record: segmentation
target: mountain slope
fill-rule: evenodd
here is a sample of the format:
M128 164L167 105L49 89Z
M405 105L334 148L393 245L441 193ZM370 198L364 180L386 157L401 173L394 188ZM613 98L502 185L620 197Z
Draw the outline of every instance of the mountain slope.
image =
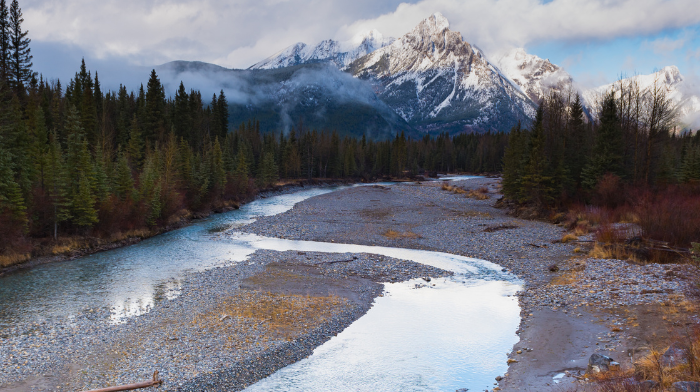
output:
M368 83L354 78L329 64L311 64L268 70L232 70L206 63L178 61L165 64L156 68L167 91L175 91L181 80L189 88L200 89L203 95L223 89L228 99L230 119L233 124L255 120L260 121L262 132L277 132L290 129L303 122L305 129L336 129L341 135L366 136L373 139L387 139L402 131L417 137L421 136L391 109L378 98Z
M529 54L522 48L517 48L498 58L495 63L504 75L514 82L532 101L538 103L552 90L562 93L566 93L570 90L573 90L573 79L568 73L558 66L553 64L547 59L543 59L535 55Z
M395 40L392 38L384 38L377 30L372 30L366 34L358 37L352 42L342 43L331 39L323 41L313 48L304 43L298 43L287 48L260 62L253 65L248 69L273 69L304 64L323 62L331 63L340 69L344 69L351 63L357 59L390 44Z
M534 115L536 105L484 57L481 51L464 41L460 33L451 31L447 19L438 13L422 21L415 29L389 45L354 61L347 69L356 77L369 80L374 84L380 98L410 124L421 130L431 132L448 132L500 130L507 131L519 121L528 122Z
M603 95L607 92L614 90L619 94L621 83L626 85L630 83L635 83L642 92L652 90L655 84L664 89L667 97L671 99L678 109L679 119L683 127L687 127L696 128L700 127L700 97L694 94L695 89L684 78L677 67L673 66L668 66L656 72L648 75L638 75L610 84L605 85L585 91L582 96L589 107L596 107Z

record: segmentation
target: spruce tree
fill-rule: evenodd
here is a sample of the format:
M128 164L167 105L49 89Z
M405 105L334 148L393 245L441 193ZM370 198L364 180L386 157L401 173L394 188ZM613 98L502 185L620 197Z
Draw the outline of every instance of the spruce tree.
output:
M548 159L545 153L545 140L543 118L543 109L541 105L538 109L529 140L528 157L521 180L521 185L519 195L520 202L527 203L532 203L541 208L550 206L554 199L553 193L554 191L552 178L548 173L549 164Z
M96 200L91 188L91 182L86 175L82 174L78 182L78 189L72 199L72 208L73 221L77 226L84 227L91 227L93 224L98 222L97 211L95 208L95 204Z
M152 71L147 86L147 90L145 94L144 119L141 124L143 125L142 132L144 140L153 144L157 141L163 141L165 134L165 94L161 83L154 69Z
M0 0L0 80L9 84L10 74L10 36L9 13L6 0Z
M584 168L582 172L582 183L587 189L592 189L597 185L600 178L607 173L611 173L622 177L623 142L622 131L619 121L614 93L610 92L603 99L599 125L594 148L590 162Z
M502 191L505 196L512 199L516 199L520 191L520 185L523 172L523 165L526 159L527 141L527 134L521 130L521 124L519 123L510 131L508 145L503 156Z
M127 156L121 151L118 156L116 171L113 188L117 197L124 201L129 201L134 199L135 191L132 173Z
M217 102L217 112L219 117L218 120L219 124L218 127L221 131L220 138L224 139L228 133L229 123L229 116L228 105L226 97L223 90L221 90Z
M54 235L54 239L57 239L59 223L69 220L72 216L70 214L70 201L68 198L69 191L68 174L65 165L62 149L55 131L51 136L51 140L48 154L46 172L45 176L47 193L51 202L53 211Z
M24 20L17 0L13 0L10 7L9 14L9 25L10 47L10 82L16 94L20 94L26 84L28 84L34 74L31 69L33 65L31 51L29 45L31 41L28 37L27 39L28 31L22 31L22 24Z

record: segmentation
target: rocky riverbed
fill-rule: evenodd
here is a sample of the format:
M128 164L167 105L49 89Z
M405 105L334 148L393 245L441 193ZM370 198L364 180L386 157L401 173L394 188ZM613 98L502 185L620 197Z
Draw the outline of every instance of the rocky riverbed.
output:
M283 367L310 355L313 349L341 331L369 309L374 298L382 293L382 282L407 280L415 278L449 276L450 272L412 262L377 255L266 251L260 250L242 263L189 275L180 289L182 295L161 303L145 315L129 319L123 324L110 323L110 309L88 309L78 317L17 326L3 330L0 336L0 391L61 390L79 391L146 380L157 370L164 381L162 390L199 391L232 391L239 390Z
M568 384L577 382L576 377L560 377L585 371L590 354L601 353L617 358L626 366L653 347L667 346L680 327L699 322L693 317L698 271L694 266L662 265L636 265L620 260L604 260L589 258L578 243L561 243L565 230L553 224L515 218L495 206L500 185L497 179L480 178L451 183L468 190L488 189L487 199L481 200L442 189L441 183L405 184L355 188L309 199L286 213L261 219L243 229L252 233L283 238L433 250L488 260L503 266L524 280L525 288L520 294L522 323L518 332L522 341L512 350L509 373L499 381L497 389L514 391L533 390L562 390Z
M313 350L365 313L382 290L381 282L402 281L413 278L445 276L449 272L413 262L366 254L257 251L248 261L189 275L178 289L180 296L159 302L147 313L116 325L110 321L111 309L87 309L76 317L16 325L0 330L0 391L81 390L146 380L158 369L166 390L238 390L286 365L310 355ZM521 308L520 342L512 350L509 371L494 388L505 390L560 390L576 378L562 376L584 370L592 352L609 355L626 365L625 358L641 354L651 346L662 345L673 335L672 327L697 322L687 316L693 308L697 269L689 266L634 265L620 260L595 260L573 250L580 245L560 243L564 229L548 223L518 219L495 207L499 186L498 179L477 178L456 183L468 189L487 188L486 199L480 200L444 190L436 182L356 187L308 199L284 214L263 218L238 230L270 237L439 251L492 261L522 278L525 289L519 293ZM223 241L234 233L226 231L217 234Z

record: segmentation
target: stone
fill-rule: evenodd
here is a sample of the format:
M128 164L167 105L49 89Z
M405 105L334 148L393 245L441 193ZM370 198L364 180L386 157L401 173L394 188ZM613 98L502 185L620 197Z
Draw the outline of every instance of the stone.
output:
M639 390L642 392L651 392L651 391L659 386L659 383L653 380L646 380L640 383L639 384Z
M615 366L613 363L617 364L617 368L619 369L619 363L616 362L611 358L607 356L596 353L593 353L589 359L588 370L589 373L606 372L610 370L612 363L614 368ZM597 368L597 371L593 368Z
M550 272L558 272L560 270L557 264L552 264L547 267Z
M700 392L700 383L696 382L686 381L680 381L682 382L677 382L673 383L673 385L674 391L681 392Z
M661 365L668 367L673 367L678 365L687 363L686 354L686 350L679 342L674 342L666 351L661 358Z
M504 379L503 378L502 376L498 376L494 379L499 382Z

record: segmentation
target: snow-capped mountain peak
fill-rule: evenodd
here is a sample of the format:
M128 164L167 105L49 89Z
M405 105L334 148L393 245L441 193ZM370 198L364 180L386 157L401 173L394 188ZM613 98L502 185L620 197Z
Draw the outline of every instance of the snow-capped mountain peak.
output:
M437 12L420 22L415 28L389 45L359 59L347 68L354 76L373 81L382 99L410 124L427 131L445 130L456 131L498 129L507 130L519 120L525 120L534 114L534 104L522 93L488 61L481 51L463 40L461 33L449 30L449 21ZM503 116L507 112L514 115Z
M682 126L689 126L693 128L700 128L700 98L698 95L699 88L686 81L678 68L673 66L667 66L653 73L645 75L637 75L619 80L614 83L604 85L584 91L583 96L584 100L589 107L596 108L603 95L611 91L619 93L622 86L635 86L632 88L638 88L642 94L651 94L655 88L659 88L663 89L663 93L676 105L680 122Z
M572 88L573 79L565 70L553 64L547 59L543 59L535 55L527 53L524 48L517 48L508 52L497 59L496 63L502 73L515 83L517 86L535 102L539 102L549 91L554 90L561 92L566 92L566 90Z
M308 63L325 62L336 65L338 68L343 69L358 58L373 52L378 49L391 44L395 40L392 38L386 38L376 30L372 30L358 35L353 39L347 42L340 42L335 40L329 39L322 41L317 45L313 47L301 42L288 47L268 58L260 62L253 65L248 69L272 69L285 67Z

